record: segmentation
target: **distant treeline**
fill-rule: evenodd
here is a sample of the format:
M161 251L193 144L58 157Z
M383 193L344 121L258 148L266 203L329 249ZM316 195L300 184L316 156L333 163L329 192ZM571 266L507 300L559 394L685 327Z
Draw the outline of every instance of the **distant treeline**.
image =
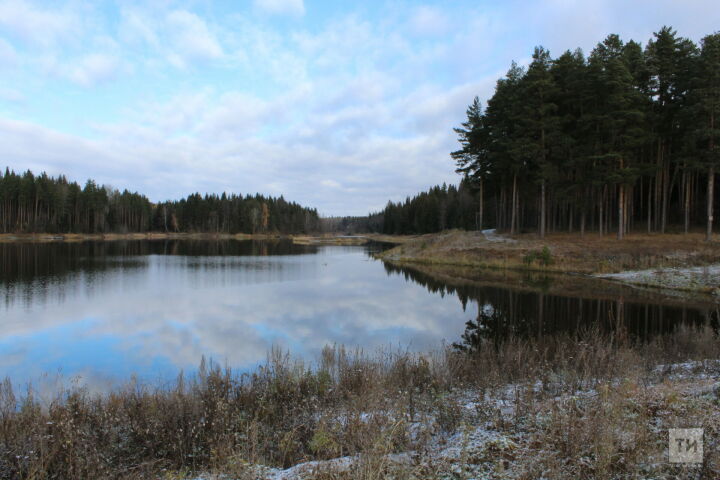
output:
M627 230L664 231L672 223L687 231L693 224L706 224L710 236L715 199L715 176L720 159L720 32L704 37L699 46L665 26L643 47L635 41L624 42L616 35L607 36L586 58L581 50L567 51L554 60L544 48L537 46L527 70L513 63L483 110L477 97L467 110L467 121L456 129L462 148L452 154L459 172L467 176L479 190L479 215L483 223L513 232L535 230L542 236L546 231L595 229L601 233L616 231L620 239Z
M306 233L320 230L320 221L317 211L283 199L257 195L201 195L196 193L180 200L153 204L142 194L125 190L121 192L106 186L100 186L90 179L82 188L78 183L68 181L65 176L51 177L43 173L36 176L30 170L18 175L7 167L4 174L0 170L0 233L32 232L65 233L143 232L150 231L241 233Z
M404 202L389 202L379 216L383 219L381 231L386 234L408 234L431 233L454 228L471 230L477 228L477 200L468 181L462 181L458 187L451 185L436 186L411 198L407 198Z
M458 186L445 184L432 187L427 191L399 202L390 201L382 211L364 216L330 217L322 219L324 231L339 232L351 234L373 232L393 235L408 234L433 233L448 229L474 229L478 227L477 191L468 179L463 179Z
M322 225L323 232L331 232L351 234L374 232L383 232L383 217L379 214L371 214L364 216L342 216L326 217L321 219Z

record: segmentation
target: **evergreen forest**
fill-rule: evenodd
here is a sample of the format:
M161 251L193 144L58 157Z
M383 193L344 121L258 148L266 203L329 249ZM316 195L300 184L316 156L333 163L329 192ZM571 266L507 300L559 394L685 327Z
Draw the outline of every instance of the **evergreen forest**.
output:
M382 232L398 234L434 232L446 228L498 228L512 233L536 231L541 237L551 231L615 233L620 239L629 231L661 232L703 228L710 239L714 212L718 208L715 178L720 162L720 32L705 36L698 45L668 27L662 27L644 47L635 41L624 42L618 35L609 35L586 56L581 50L567 51L554 59L544 47L535 48L530 64L524 69L513 62L506 75L497 81L495 92L484 107L477 96L468 108L466 121L456 130L461 148L451 154L463 179L459 187L435 187L403 202L389 203L380 215L384 218Z
M51 177L44 173L35 176L30 170L20 175L6 167L5 174L0 173L0 233L38 232L57 233L118 233L156 231L167 232L251 233L306 233L320 230L320 219L316 210L303 207L282 197L276 198L259 195L192 194L184 199L153 204L142 194L116 190L89 180L82 188L78 183L69 181L63 176Z

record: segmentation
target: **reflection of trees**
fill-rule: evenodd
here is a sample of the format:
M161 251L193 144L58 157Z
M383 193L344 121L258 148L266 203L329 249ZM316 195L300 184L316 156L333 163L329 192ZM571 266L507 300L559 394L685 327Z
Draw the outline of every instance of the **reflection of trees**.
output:
M127 273L147 268L149 255L160 255L194 257L227 257L291 255L317 252L317 246L297 245L287 240L257 241L243 241L227 240L217 241L197 240L136 240L132 241L110 241L39 243L0 243L0 291L4 295L6 305L21 299L30 305L34 298L42 298L53 286L61 295L65 285L77 281L87 284L86 288L93 289L103 273L110 272ZM204 262L204 268L223 268L225 259L218 259L217 263ZM193 268L192 259L186 267Z
M316 253L318 247L305 245L297 245L287 240L259 241L234 241L230 240L216 241L166 240L138 240L134 241L68 242L46 243L0 243L0 283L29 282L48 277L59 278L67 274L80 271L93 272L119 268L138 268L145 264L142 260L132 261L125 257L141 257L149 255L216 256L263 256Z
M468 303L477 303L478 312L475 319L467 322L460 344L455 344L461 349L473 348L483 339L499 342L509 337L525 338L561 333L576 334L590 328L641 339L661 333L670 333L681 324L698 324L708 323L717 329L719 316L715 310L629 301L620 296L609 298L572 297L547 293L552 283L552 277L543 276L523 278L523 285L535 287L535 290L520 290L498 285L480 285L466 281L453 284L412 268L395 266L385 263L385 269L388 275L396 274L425 287L431 292L442 295L455 294L466 310Z
M480 308L476 320L470 320L465 323L466 327L464 332L461 336L461 342L452 344L454 348L463 351L471 351L482 343L484 339L492 338L497 342L507 337L509 333L503 332L509 325L505 320L504 316L493 309L484 309Z

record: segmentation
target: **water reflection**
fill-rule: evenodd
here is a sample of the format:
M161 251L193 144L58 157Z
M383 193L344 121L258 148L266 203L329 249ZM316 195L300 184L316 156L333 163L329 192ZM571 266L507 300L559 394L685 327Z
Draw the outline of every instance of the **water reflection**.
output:
M509 337L522 338L559 334L579 334L591 328L638 340L647 339L658 334L671 333L681 324L697 325L708 324L718 329L718 308L711 300L690 302L684 299L663 297L659 292L638 290L594 280L585 280L587 287L572 293L561 284L568 278L539 274L496 274L493 281L493 272L483 272L481 279L464 278L456 272L452 280L423 272L421 268L401 267L385 264L388 275L401 275L407 280L423 285L432 293L457 296L465 309L472 303L477 310L476 317L466 322L465 330L456 346L461 349L472 349L485 338L498 343ZM575 284L582 283L581 279L570 279Z
M19 302L26 308L51 302L60 303L68 296L89 296L108 287L103 282L121 275L127 279L125 286L134 284L138 275L143 276L149 268L164 268L163 262L152 262L152 255L171 256L175 259L167 264L176 270L193 269L201 271L212 269L231 271L244 261L246 269L261 268L266 271L277 270L285 265L281 262L267 262L247 261L247 257L258 257L309 254L317 253L317 246L297 245L288 240L261 241L212 241L156 240L143 241L28 243L0 243L0 291L3 295L5 307L9 308Z
M100 270L130 265L129 258L139 259L151 255L170 255L194 257L221 256L268 256L310 254L317 253L317 247L310 245L298 245L287 239L257 241L223 241L161 240L112 241L32 243L0 243L0 283L4 284L36 280L40 277L57 277L80 270Z
M461 332L466 319L458 300L428 295L422 286L386 276L381 263L370 258L363 247L309 247L286 245L290 250L271 245L255 250L276 255L201 255L196 256L164 254L134 255L140 250L116 250L100 253L67 246L56 255L60 269L38 269L31 255L11 259L15 264L4 272L2 288L5 297L0 309L0 376L9 375L19 383L62 368L65 375L82 375L86 383L98 383L98 388L136 372L147 379L173 377L179 369L194 370L203 354L239 368L249 368L263 360L272 344L289 349L293 354L314 360L325 345L336 343L359 346L370 351L391 345L423 350L437 347L441 339L453 340ZM247 252L248 245L229 246L230 251ZM182 244L172 251L199 252ZM150 252L158 252L156 246L140 246Z
M295 355L315 360L325 345L334 343L360 347L368 351L391 347L423 351L437 348L443 340L449 343L483 337L499 340L509 335L530 335L572 331L584 325L599 325L607 329L626 328L629 334L646 335L672 329L681 321L700 322L713 315L714 305L688 304L678 300L640 294L575 281L563 283L548 277L515 277L502 274L397 268L372 259L367 253L378 247L301 246L287 241L261 242L239 241L209 242L167 241L130 241L65 244L0 244L0 374L20 383L60 370L67 376L81 375L84 384L100 390L135 373L148 380L172 378L179 369L194 370L203 354L244 370L262 362L273 344L289 350Z

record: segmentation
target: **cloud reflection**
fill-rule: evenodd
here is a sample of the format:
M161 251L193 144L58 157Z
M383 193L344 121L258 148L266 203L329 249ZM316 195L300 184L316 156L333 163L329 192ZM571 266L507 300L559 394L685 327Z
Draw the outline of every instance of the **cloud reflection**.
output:
M313 360L327 343L358 346L370 351L395 345L420 350L437 347L442 339L454 340L462 333L466 316L457 298L428 293L424 288L397 276L387 277L381 263L369 259L362 248L326 247L316 255L252 257L196 257L149 255L139 261L131 256L132 268L123 268L123 262L112 262L113 267L92 271L80 271L54 282L35 281L29 285L43 294L5 301L0 339L0 373L21 382L61 368L66 375L125 379L133 371L146 378L173 376L179 369L194 370L203 355L242 369L263 361L273 344L290 350L293 354Z

